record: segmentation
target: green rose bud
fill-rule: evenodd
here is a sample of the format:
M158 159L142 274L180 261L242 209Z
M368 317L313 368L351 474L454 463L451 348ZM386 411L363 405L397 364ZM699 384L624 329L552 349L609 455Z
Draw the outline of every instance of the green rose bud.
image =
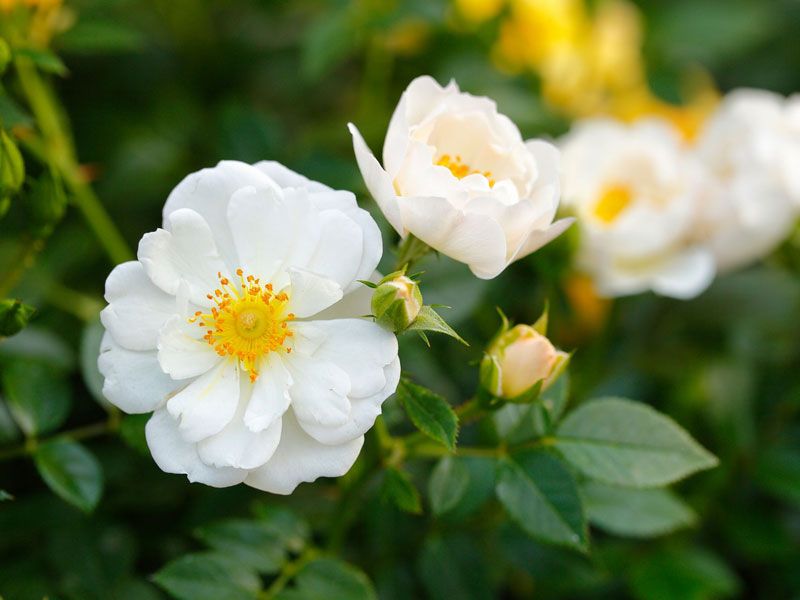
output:
M418 282L400 272L396 272L389 275L379 282L372 296L371 309L378 323L384 327L396 331L402 331L408 328L418 316L422 307L422 297Z
M36 309L23 303L17 299L0 300L0 338L14 335L23 329L27 324L30 319L35 313Z
M495 396L506 399L515 399L541 382L540 392L550 387L563 371L569 358L569 354L556 349L546 336L532 326L520 324L502 333L489 347L481 365L481 384Z

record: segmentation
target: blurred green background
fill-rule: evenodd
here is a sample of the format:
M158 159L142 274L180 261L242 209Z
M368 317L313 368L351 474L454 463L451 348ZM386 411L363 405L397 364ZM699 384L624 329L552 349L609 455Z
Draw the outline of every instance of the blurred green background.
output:
M576 352L571 373L573 404L590 395L617 394L645 401L672 416L721 459L721 466L677 486L698 516L692 527L650 540L626 539L593 528L592 553L587 557L536 543L502 517L491 495L491 469L473 458L473 485L463 505L445 517L407 515L380 501L377 488L369 490L357 523L343 542L342 555L369 575L381 598L633 598L643 600L800 599L800 256L798 234L762 264L721 278L700 298L686 302L646 295L619 300L589 317L569 290L571 238L567 235L488 282L475 279L464 266L444 258L425 263L424 299L453 306L445 317L473 345L467 349L441 336L430 353L416 337L402 340L403 368L456 404L471 396L478 375L471 361L498 327L497 304L516 322L533 322L549 298L554 343ZM96 191L130 246L161 224L161 207L169 192L186 174L224 159L275 160L335 188L354 190L382 227L387 250L396 239L363 187L345 123L353 120L376 152L400 93L414 76L428 73L443 83L453 77L466 92L491 96L527 137L557 136L569 129L569 117L542 101L535 72L508 74L490 59L504 13L474 24L446 0L263 1L183 0L68 0L51 45L67 69L53 79L74 131L78 155ZM117 436L87 442L104 467L105 491L95 512L87 516L47 491L30 460L16 459L0 463L0 485L17 499L0 503L0 594L5 600L50 598L147 600L168 597L149 578L172 558L203 547L193 532L212 519L251 515L254 505L282 503L310 520L314 532L326 531L335 496L334 484L303 485L289 498L270 497L244 486L216 491L160 472L142 447L142 419L132 419ZM97 322L80 319L101 305L104 280L112 265L77 211L70 208L13 294L40 310L27 330L0 343L0 365L6 397L22 356L38 376L28 380L69 407L65 428L93 423L105 415L97 400ZM788 93L800 90L800 3L795 0L637 1L644 18L644 58L651 88L665 100L678 101L681 75L697 65L708 71L721 92L745 85ZM17 203L0 222L0 273L9 268L30 214ZM0 403L0 445L17 443L21 436ZM423 490L431 464L408 465ZM401 420L391 399L387 404L387 421ZM465 429L464 438L494 435L489 431Z

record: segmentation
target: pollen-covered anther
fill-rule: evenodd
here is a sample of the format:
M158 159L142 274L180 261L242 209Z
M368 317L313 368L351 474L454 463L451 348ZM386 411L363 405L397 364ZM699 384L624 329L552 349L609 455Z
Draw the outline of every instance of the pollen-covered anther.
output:
M456 155L454 161L449 154L444 154L436 163L437 166L442 166L448 168L457 179L462 179L468 175L477 174L481 174L489 180L490 187L494 186L495 182L491 177L492 175L491 171L486 171L482 172L477 170L472 169L469 165L462 163L461 156Z
M240 282L238 286L218 273L220 287L206 297L215 302L209 313L197 312L188 320L193 323L199 321L199 325L206 330L204 338L220 356L232 356L238 358L249 374L252 383L258 376L257 364L261 356L273 351L291 352L291 348L284 346L285 340L293 335L287 324L294 319L294 313L283 314L290 297L284 292L274 294L272 284L261 284L259 279L250 274L246 276L240 268L236 272Z

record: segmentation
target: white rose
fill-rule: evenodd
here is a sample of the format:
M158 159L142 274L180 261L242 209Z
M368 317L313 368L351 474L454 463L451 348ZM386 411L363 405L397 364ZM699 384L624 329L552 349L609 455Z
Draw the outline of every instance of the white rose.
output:
M708 169L708 178L698 236L710 244L720 269L726 270L745 265L766 255L787 237L797 221L797 212L800 205L800 97L787 102L779 95L762 90L738 90L728 94L702 130L697 141L697 158Z
M592 275L599 292L606 296L619 296L652 290L660 294L680 298L691 298L702 292L712 281L715 271L713 258L708 248L691 240L696 222L698 183L702 173L688 158L673 127L666 122L648 120L629 125L609 119L590 119L579 123L562 140L564 204L577 215L581 230L581 240L577 258L578 266Z
M355 126L350 125L357 161L366 185L391 225L404 237L410 233L440 252L469 265L473 273L480 278L494 278L510 263L533 252L563 232L573 220L566 219L553 223L559 200L559 154L555 147L541 140L524 142L517 127L506 116L499 114L493 100L460 92L454 81L444 88L426 75L411 82L394 112L385 138L382 167L370 151Z
M106 330L98 363L105 380L104 395L128 414L155 411L146 428L147 441L156 463L166 472L186 474L190 480L221 488L242 482L273 493L288 494L301 482L345 474L358 456L366 433L397 384L400 370L395 337L370 320L354 318L369 312L369 296L356 280L370 278L382 252L379 228L365 211L358 208L353 194L310 181L275 162L257 163L224 162L186 177L171 193L164 208L164 227L141 238L137 261L120 264L105 282L108 305L100 314Z

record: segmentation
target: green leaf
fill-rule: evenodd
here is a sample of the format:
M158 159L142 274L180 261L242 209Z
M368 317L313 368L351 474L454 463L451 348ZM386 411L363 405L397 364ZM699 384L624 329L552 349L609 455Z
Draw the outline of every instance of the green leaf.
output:
M303 568L295 578L295 587L284 590L276 596L276 600L377 600L377 596L371 583L365 574L353 566L333 558L318 558Z
M70 388L65 379L62 371L44 363L35 361L22 359L9 361L3 365L2 380L9 410L17 423L27 436L37 435L51 431L62 425L68 414L70 406Z
M421 308L416 318L406 329L408 331L414 330L421 331L432 331L445 334L456 339L468 347L470 345L454 330L453 330L439 314L435 312L431 306L426 305Z
M103 476L100 464L94 456L79 443L66 439L56 439L38 446L34 453L34 460L39 473L50 488L64 500L86 512L91 512L99 501L103 486Z
M8 337L14 335L23 329L31 318L36 312L36 308L27 305L18 299L5 299L0 302L0 337Z
M4 400L0 397L0 445L11 443L19 439L20 437L20 433L10 413Z
M630 537L654 537L694 525L698 519L695 512L669 489L633 489L614 487L590 481L581 486L589 519L592 524L612 534Z
M19 48L15 50L15 55L29 58L41 71L55 74L61 76L65 76L69 72L60 57L50 50L43 48L37 48L30 47L26 48Z
M442 515L456 507L468 488L470 480L469 470L462 459L452 456L445 456L437 464L431 474L428 485L428 491L431 507L434 515Z
M701 548L674 548L663 549L634 565L629 575L630 584L634 597L640 600L715 600L737 595L740 585L738 579L729 567L716 556Z
M7 501L12 500L15 498L13 496L6 491L2 489L0 489L0 501Z
M380 492L381 497L384 501L392 503L402 510L415 514L421 514L422 510L419 492L417 490L406 473L394 467L390 467L385 470Z
M446 446L451 452L455 451L458 428L458 418L449 404L444 398L421 386L402 380L397 390L398 401L403 405L409 417L416 427L430 437Z
M308 523L300 519L291 511L284 507L263 504L255 505L254 511L260 522L267 526L269 530L273 532L291 552L298 553L303 549L311 534Z
M547 542L573 548L585 552L588 548L588 533L586 519L577 484L568 470L559 460L548 454L535 450L516 453L498 462L496 490L497 497L515 522L525 531L534 537Z
M75 365L75 358L72 348L64 340L49 329L42 328L36 325L29 325L20 333L3 341L0 345L0 361L13 361L23 359L42 363L55 368L63 372L73 369Z
M234 558L215 553L196 553L182 556L169 563L153 576L154 581L172 595L180 600L255 600L262 584L257 573Z
M246 566L251 567L263 573L275 573L280 571L282 563L286 556L286 545L277 532L265 522L252 519L230 519L202 526L195 531L196 537L218 552L236 560Z
M555 446L570 463L589 477L605 483L629 487L656 487L669 484L700 470L716 466L718 460L702 447L684 430L671 419L644 404L617 398L606 398L590 401L569 414L557 430Z

